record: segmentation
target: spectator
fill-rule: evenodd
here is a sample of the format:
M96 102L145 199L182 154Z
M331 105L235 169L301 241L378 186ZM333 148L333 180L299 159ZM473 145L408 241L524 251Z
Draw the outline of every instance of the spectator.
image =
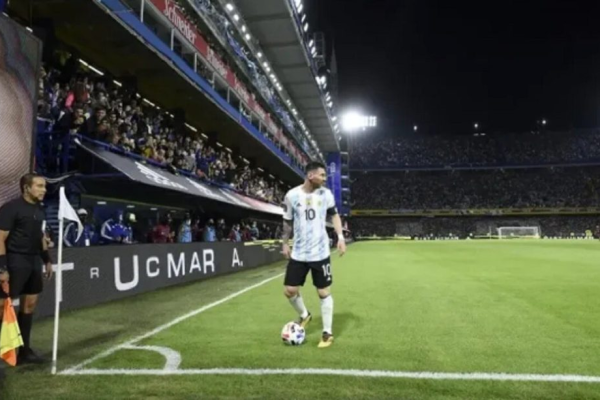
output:
M173 243L173 235L171 231L170 222L170 215L165 215L160 219L159 223L153 229L151 237L152 237L152 243L158 243L162 244L167 243Z
M107 220L103 223L101 230L101 238L104 244L121 244L125 242L128 237L128 230L126 226L123 221L123 212L119 210L116 213L114 217Z
M191 226L192 237L194 242L202 242L203 240L203 230L200 224L200 220L195 218Z
M242 234L242 240L243 242L247 242L252 240L252 238L250 230L250 226L245 223L243 225L241 236Z
M209 219L204 229L204 242L214 242L217 240L216 231L214 224L214 220L213 219Z
M131 213L126 214L125 223L124 235L122 243L125 244L133 244L134 242L134 238L133 234L134 230L133 225L137 222L135 214Z
M189 214L186 214L186 215L183 222L181 223L178 234L178 242L181 243L191 243L192 241L192 233L191 218Z
M240 232L240 228L239 224L234 224L236 225L233 225L229 235L228 239L233 242L241 242L242 240L242 238Z
M82 208L77 211L77 212L83 227L83 231L77 240L78 232L78 224L71 221L66 225L64 232L64 244L68 247L87 247L98 244L98 236L96 233L94 225L88 221L88 213L86 209Z
M220 218L217 223L216 230L217 240L220 241L224 241L227 236L227 229L224 218Z
M252 225L249 230L250 232L250 236L252 240L258 240L259 238L260 233L256 222L255 220L252 224Z

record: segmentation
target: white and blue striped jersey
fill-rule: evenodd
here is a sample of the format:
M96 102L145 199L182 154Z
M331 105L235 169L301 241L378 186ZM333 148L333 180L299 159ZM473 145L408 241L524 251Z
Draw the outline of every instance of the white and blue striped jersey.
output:
M301 185L287 192L284 202L284 220L293 221L293 247L291 257L293 260L303 262L315 262L327 259L330 255L329 238L326 229L326 223L328 214L336 214L337 212L333 195L329 189L325 188L318 189L311 193L306 193Z

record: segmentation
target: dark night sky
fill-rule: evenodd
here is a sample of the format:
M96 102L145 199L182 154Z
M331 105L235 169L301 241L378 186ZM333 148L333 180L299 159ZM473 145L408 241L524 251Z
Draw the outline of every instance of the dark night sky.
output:
M365 111L379 116L382 131L399 134L411 132L413 123L418 123L420 133L471 133L473 121L478 121L486 131L526 131L535 126L536 119L548 118L550 130L598 126L600 111L600 2L575 0L514 1L384 0L304 0L315 25L335 41L339 72L340 100L344 106L363 105Z

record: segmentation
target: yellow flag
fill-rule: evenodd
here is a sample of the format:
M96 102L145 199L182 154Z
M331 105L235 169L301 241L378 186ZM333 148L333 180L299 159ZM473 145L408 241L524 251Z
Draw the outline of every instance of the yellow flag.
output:
M17 355L16 350L23 345L23 341L11 299L8 298L4 300L4 311L0 336L0 358L10 365L12 366L16 366L17 360ZM3 285L3 289L8 293L8 289L7 285Z

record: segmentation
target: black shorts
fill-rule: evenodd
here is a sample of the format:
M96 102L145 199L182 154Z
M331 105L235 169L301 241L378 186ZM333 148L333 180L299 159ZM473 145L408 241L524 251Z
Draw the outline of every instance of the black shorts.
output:
M42 261L39 255L29 255L9 253L7 256L7 267L9 274L9 289L11 298L17 298L22 295L30 295L42 293L43 288L43 272ZM7 298L6 294L0 289L0 298Z
M309 271L311 271L312 275L313 284L316 288L321 289L327 288L333 283L331 271L331 264L329 256L328 258L322 261L314 262L302 262L291 259L290 260L287 267L284 283L285 286L303 286Z

